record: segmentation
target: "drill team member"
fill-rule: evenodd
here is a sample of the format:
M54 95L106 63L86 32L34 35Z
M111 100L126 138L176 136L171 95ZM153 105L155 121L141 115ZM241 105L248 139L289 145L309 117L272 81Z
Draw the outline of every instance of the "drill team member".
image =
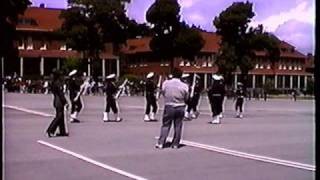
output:
M225 98L226 100L225 93L225 88L224 79L222 75L219 76L220 80L220 83L221 89L224 89L223 94L223 98L220 100L222 101L221 104L221 110L220 108L221 113L219 114L219 118L221 119L223 118L223 114L225 106Z
M236 117L241 118L243 118L243 105L245 96L245 92L243 86L244 85L240 82L238 82L237 85L238 86L236 92L235 91L235 96L236 104L235 102Z
M159 139L156 145L156 148L162 149L166 142L167 137L169 133L172 122L174 125L174 136L172 142L171 147L176 149L179 148L180 141L181 137L182 128L184 113L186 102L189 96L188 90L188 86L180 80L182 73L180 69L175 68L173 71L173 79L164 81L162 88L162 92L164 99L164 110L160 135Z
M191 84L189 79L190 75L191 74L185 73L184 72L181 76L181 81L187 85L188 87L188 93L190 96L191 88ZM188 100L186 102L186 108L184 114L184 120L191 120L189 112L187 111L190 106L191 106L190 103L190 97L188 97Z
M69 86L68 84L69 90L69 95L71 103L71 109L70 122L73 123L77 123L81 122L77 119L77 117L82 108L82 104L81 99L80 97L83 91L83 87L82 89L79 80L76 76L77 74L77 70L74 70L69 73L70 80L69 78Z
M55 109L56 113L55 117L51 123L46 131L48 137L52 137L54 134L57 128L59 127L59 134L56 135L59 136L68 136L67 132L66 131L64 119L64 109L66 105L67 107L67 101L64 95L63 90L63 85L62 74L58 71L54 71L53 74L53 81L51 85L51 90L54 97L53 101L53 105Z
M111 74L106 77L107 82L106 87L106 107L105 111L103 115L103 121L106 122L110 121L109 113L111 108L113 112L115 117L115 121L119 122L123 119L121 118L120 117L118 111L118 106L117 108L116 100L115 96L118 90L114 82L116 77L115 74Z
M214 74L212 77L213 78L213 82L211 87L209 88L208 93L208 98L211 106L212 116L213 120L209 123L216 124L222 123L220 121L220 115L222 111L222 105L224 97L225 91L224 87L222 87L220 83L221 78L222 77Z
M151 72L147 75L147 80L145 85L146 97L146 109L145 114L144 121L155 121L155 115L157 111L157 104L155 94L155 92L157 88L156 84L153 81L154 74L155 73ZM152 106L152 111L150 114L151 108Z
M195 75L196 80L195 81L193 97L190 96L188 103L186 114L185 113L186 120L189 120L194 119L198 117L199 113L197 110L197 107L199 102L201 90L200 82L199 82L198 78L201 78L197 75Z

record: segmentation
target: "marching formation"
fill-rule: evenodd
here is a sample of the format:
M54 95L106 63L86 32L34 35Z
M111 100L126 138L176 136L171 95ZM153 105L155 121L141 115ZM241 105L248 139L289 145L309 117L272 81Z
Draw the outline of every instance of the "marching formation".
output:
M172 148L179 148L183 121L190 121L197 118L200 114L198 106L200 102L203 89L200 76L196 74L191 75L187 74L176 68L170 75L163 80L161 75L157 75L153 72L148 73L144 82L145 92L145 111L143 120L146 122L152 122L157 121L155 116L158 110L158 100L162 94L164 102L164 111L162 117L162 125L159 139L155 148L164 148L172 123L174 127L174 135L172 143ZM64 77L60 71L54 71L52 75L52 82L48 85L53 94L53 105L56 111L55 117L50 124L46 131L47 137L58 136L68 136L65 120L69 119L69 123L80 123L81 121L78 117L83 107L83 102L81 96L85 91L87 80L83 78L77 70L72 70L68 75L67 79L62 78ZM102 119L103 122L120 122L123 120L120 116L119 105L118 100L125 89L125 87L129 82L127 78L117 87L116 74L110 74L105 79L104 90L106 98L105 103L106 107ZM226 92L223 76L213 73L211 85L206 90L212 114L212 120L208 123L215 124L220 124L223 117L224 104ZM243 118L243 106L245 99L245 91L242 83L238 83L235 92L235 105L236 117ZM69 111L69 105L64 92L68 90L71 107L70 117L65 118L65 114ZM55 135L56 129L59 129L59 133ZM113 114L112 118L110 115L111 110Z

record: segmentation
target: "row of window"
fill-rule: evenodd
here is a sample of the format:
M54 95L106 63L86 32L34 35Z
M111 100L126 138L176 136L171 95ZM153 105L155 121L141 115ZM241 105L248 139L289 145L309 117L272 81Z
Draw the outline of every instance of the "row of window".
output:
M202 62L201 66L204 67L212 67L213 65L212 61L205 61L203 62ZM180 67L187 66L185 67L190 67L191 65L191 63L187 61L185 62L186 61L181 61L179 65ZM200 66L196 63L192 66L198 67Z
M300 70L298 71L302 70L302 69L301 65L297 65L299 66L295 65L296 66L289 65L290 66L280 64L278 67L279 70ZM255 67L255 69L262 69L266 68L267 69L271 69L271 65L256 64Z
M150 65L146 64L132 64L128 67L131 68L143 67L147 67ZM160 66L163 67L168 67L169 65L169 63L161 63Z
M23 43L19 45L18 48L20 50L26 50L24 49L29 50L34 50L34 48L33 44L31 44L27 43L29 44L25 47L24 43ZM68 48L68 50L66 45L61 45L59 49L60 50L67 50L71 51L72 49L73 48ZM40 50L47 50L47 44L43 44L40 48Z

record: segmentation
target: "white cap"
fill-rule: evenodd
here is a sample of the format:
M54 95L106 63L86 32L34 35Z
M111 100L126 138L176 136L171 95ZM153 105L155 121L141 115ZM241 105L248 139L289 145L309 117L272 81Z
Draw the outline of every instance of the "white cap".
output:
M151 73L148 73L146 77L148 78L152 78L154 76L154 72L149 72Z
M244 85L240 82L238 82L237 85L241 86Z
M183 73L181 77L182 78L186 78L190 76L191 75L187 73Z
M214 74L213 73L212 78L215 80L220 80L220 77L218 75Z
M77 70L73 69L75 70L72 70L69 74L69 76L72 76L76 74L77 72Z
M112 79L116 77L116 75L115 74L111 74L107 76L106 79Z
M169 73L168 78L172 78L173 76L174 75L170 74Z

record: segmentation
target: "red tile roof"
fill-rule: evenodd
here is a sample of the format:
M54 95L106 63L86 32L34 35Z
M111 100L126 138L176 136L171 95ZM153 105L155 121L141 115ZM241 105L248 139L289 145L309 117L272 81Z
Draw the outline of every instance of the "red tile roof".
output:
M140 38L132 39L127 40L127 45L123 50L124 53L129 54L142 53L151 52L152 51L149 46L150 40L151 42L151 37L144 37ZM208 53L217 53L219 48L219 46L218 42L220 41L220 37L214 33L205 32L201 32L201 34L203 38L205 41L205 43L202 49L201 48L201 52Z
M18 24L17 26L17 30L32 31L53 31L58 29L61 28L61 27L63 20L59 18L62 9L61 9L41 8L37 7L30 7L25 11L24 15L19 17L21 19L30 19L34 20L37 24Z

